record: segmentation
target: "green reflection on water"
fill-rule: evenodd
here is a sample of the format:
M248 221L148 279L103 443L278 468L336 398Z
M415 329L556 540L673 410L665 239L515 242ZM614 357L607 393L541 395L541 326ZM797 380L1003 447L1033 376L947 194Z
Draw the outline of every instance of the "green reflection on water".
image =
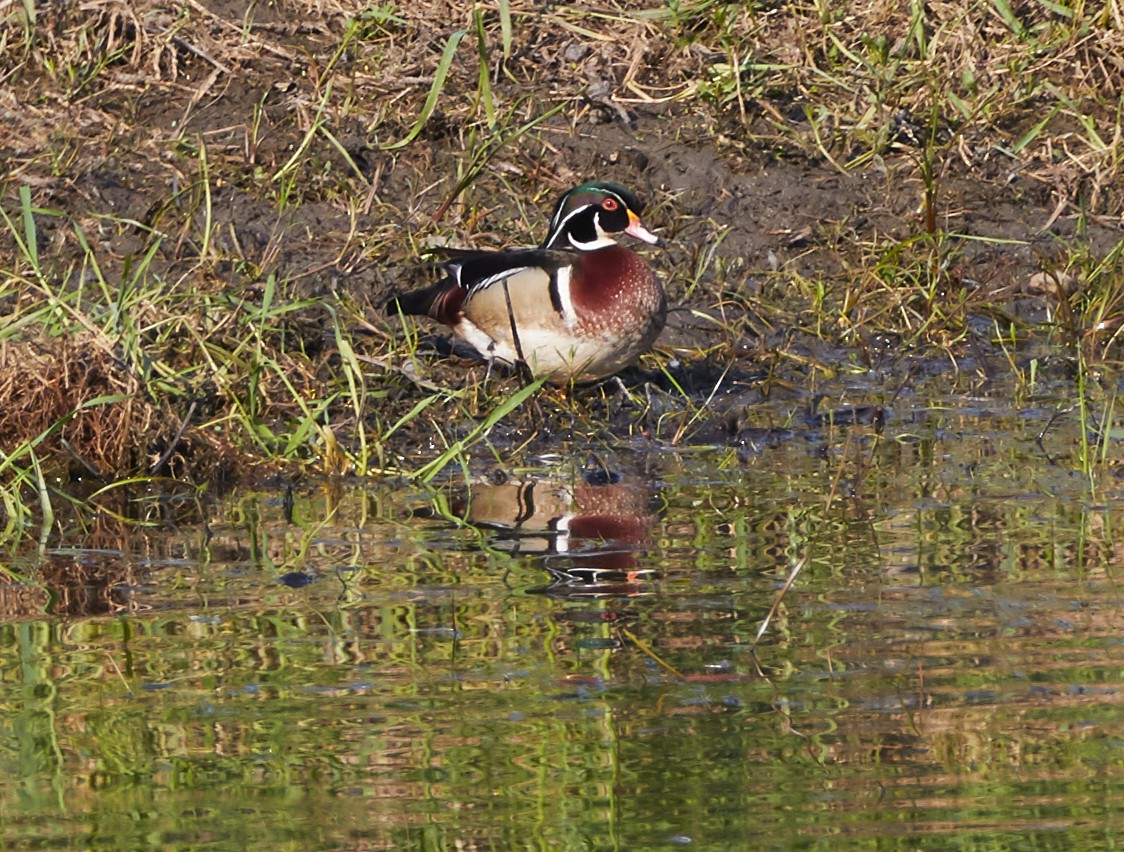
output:
M898 441L840 434L812 451L800 440L712 469L702 454L630 461L620 482L547 472L474 492L475 505L447 493L434 514L428 495L374 483L326 487L298 498L291 523L276 495L241 494L217 504L209 529L131 535L125 542L71 542L44 563L42 587L10 588L0 638L0 811L4 846L223 848L647 848L821 848L845 843L883 848L1100 848L1114 845L1124 777L1117 560L1120 493L1090 501L1086 483L1058 465L1031 464L1036 424L1003 418L999 438L953 412ZM753 637L791 565L806 554L808 563L754 655Z

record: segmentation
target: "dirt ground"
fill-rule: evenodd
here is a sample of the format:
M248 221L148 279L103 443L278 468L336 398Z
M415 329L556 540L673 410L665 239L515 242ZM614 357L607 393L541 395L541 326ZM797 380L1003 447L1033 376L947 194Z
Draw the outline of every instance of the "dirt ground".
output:
M647 201L646 222L668 245L650 254L677 309L659 348L683 361L721 341L728 351L762 352L824 320L839 334L814 333L832 347L850 345L863 318L885 316L857 334L915 341L915 330L894 324L913 306L885 308L887 294L903 282L918 290L926 255L940 255L936 298L980 307L989 316L1032 325L1055 315L1076 256L1104 258L1121 242L1124 191L1105 173L1073 167L1079 112L1050 116L1051 139L1029 133L1043 117L1028 100L997 119L966 121L927 113L927 94L903 84L895 102L869 108L876 130L847 128L845 110L821 123L812 119L833 96L826 86L814 104L809 69L824 60L801 30L805 7L701 4L712 16L672 20L640 3L589 7L431 3L411 7L292 2L252 5L189 1L175 8L146 3L51 4L32 24L8 7L0 95L0 200L12 223L20 222L20 188L31 193L44 278L66 287L91 274L90 255L75 234L80 225L108 281L124 282L159 238L148 270L177 291L218 293L253 302L273 278L280 297L303 305L283 322L312 359L329 347L330 311L339 309L372 336L372 354L401 331L378 310L390 291L423 283L434 273L424 250L441 245L488 247L538 243L556 194L587 178L623 182ZM0 301L16 313L27 301L16 226L0 235L0 266L8 273ZM735 80L747 91L714 96L728 62L752 49L763 51L759 77ZM466 29L425 124L411 136L456 28ZM889 46L913 36L902 10L862 8L877 18ZM1120 116L1102 135L1120 158ZM722 318L724 330L715 337L700 314ZM978 24L981 39L997 25L992 12ZM1086 39L1072 48L1079 59L1096 47ZM1029 28L1045 12L1022 8ZM792 71L768 70L779 57L791 62ZM973 61L1001 80L985 56ZM504 8L515 26L507 45ZM840 17L836 33L859 27ZM942 341L958 338L962 329L945 329Z
M769 151L713 133L707 123L673 105L644 105L618 112L592 111L575 123L563 115L539 125L542 139L517 140L490 165L444 217L455 221L455 241L478 246L533 244L539 240L555 195L586 179L611 179L633 188L650 205L647 220L665 239L667 250L652 257L673 296L684 289L694 259L721 236L712 256L734 272L731 286L778 269L801 275L831 275L864 240L908 240L922 231L923 180L908 148L869 167L845 173L821 158ZM276 74L251 67L192 110L193 91L179 87L140 96L130 103L43 110L40 117L11 89L4 96L6 184L9 196L18 182L33 186L38 205L90 220L136 222L175 231L187 202L179 196L190 177L177 140L204 139L222 155L240 146L249 109L262 98L277 116L255 158L275 169L305 136L284 97L275 97ZM344 187L327 199L311 193L281 212L257 165L250 164L219 179L211 198L218 253L228 256L214 266L214 275L239 277L234 257L253 260L252 271L299 283L299 296L319 295L336 286L377 304L393 288L415 284L429 273L412 248L436 229L431 220L452 189L466 153L462 136L427 126L416 145L425 150L392 156L370 149L370 140L350 139L349 151L371 182L366 199L341 196L360 187ZM1028 280L1077 236L1078 218L1071 210L1055 216L1056 188L1029 176L996 153L992 161L965 166L952 160L939 184L938 213L942 230L997 242L960 241L965 276L977 286L1025 291ZM1121 237L1121 223L1114 215L1090 219L1080 236L1092 253L1103 256ZM109 259L120 263L146 245L142 230L100 226ZM41 158L46 135L70 132L76 136L64 141L74 168L49 175ZM41 220L42 238L65 252L66 220ZM100 132L126 118L95 150L82 138L89 118ZM167 262L195 262L189 246L178 241L161 252ZM693 301L704 306L717 295L705 286L694 291ZM373 251L364 251L363 234L380 235ZM408 239L382 240L383 234L403 231ZM319 156L331 161L334 152L322 143Z
M107 217L100 227L111 261L135 254L144 240L139 228L107 228L109 222L134 222L174 233L194 200L183 196L193 182L199 146L207 146L219 276L235 258L312 291L331 282L372 298L416 276L412 243L425 242L437 213L483 140L467 138L476 59L466 38L433 114L414 143L392 151L379 149L407 131L428 88L439 48L456 26L471 24L457 4L393 11L403 38L373 37L333 69L343 93L325 102L333 133L363 174L364 187L325 137L313 138L298 196L282 206L271 176L305 140L326 78L317 78L355 8L186 3L178 19L146 3L105 3L84 10L49 8L38 23L45 51L87 29L103 36L100 48L120 56L98 68L97 43L73 58L91 77L66 86L37 74L34 62L10 63L2 98L6 198L20 183L32 186L37 204L84 219ZM836 256L872 238L905 240L922 231L918 127L863 167L840 169L846 152L836 151L835 164L761 132L766 114L751 107L747 116L695 100L642 102L621 83L635 78L650 92L681 90L683 81L702 76L714 57L678 45L669 28L617 23L583 37L546 8L525 10L515 23L542 29L516 33L515 56L491 62L497 101L523 97L564 106L559 113L505 146L435 224L455 229L451 239L486 245L536 242L554 195L576 182L595 177L629 184L653 205L652 225L666 235L672 248L657 260L674 295L699 248L724 233L715 255L746 274L783 268L798 274L829 274ZM938 148L936 217L940 229L961 235L1019 241L1018 246L965 242L966 277L981 286L1023 286L1051 252L1051 244L1074 237L1081 199L1002 150L1012 136L987 138L941 126ZM1082 235L1095 255L1105 253L1120 237L1120 190L1113 188ZM795 105L800 92L772 93L770 109L790 103L786 118L795 137L811 131ZM182 242L198 236L185 229L175 243L161 247L165 259L195 260ZM67 223L46 218L39 227L58 233ZM885 120L908 124L918 116L894 114ZM393 241L354 239L392 232ZM694 295L702 303L715 295L700 287ZM254 34L235 43L242 28Z

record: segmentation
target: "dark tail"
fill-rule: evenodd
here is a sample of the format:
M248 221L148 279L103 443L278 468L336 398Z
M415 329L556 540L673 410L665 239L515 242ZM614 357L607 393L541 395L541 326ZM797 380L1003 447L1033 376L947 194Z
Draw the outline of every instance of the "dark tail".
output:
M399 313L406 315L426 316L451 326L456 324L460 318L460 309L467 291L450 278L445 278L428 287L392 296L385 304L384 310L392 315Z

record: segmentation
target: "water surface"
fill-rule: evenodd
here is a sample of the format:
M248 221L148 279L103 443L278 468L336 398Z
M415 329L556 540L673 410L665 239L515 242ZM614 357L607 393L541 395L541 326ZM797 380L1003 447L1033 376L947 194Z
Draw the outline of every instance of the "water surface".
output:
M636 443L612 453L561 452L498 471L485 453L470 482L453 473L433 490L381 479L325 483L294 491L234 492L207 505L208 523L117 534L111 522L49 542L45 553L15 556L8 567L31 579L2 589L0 808L4 847L395 849L496 848L828 848L842 843L890 848L1105 848L1115 846L1124 796L1120 561L1124 490L1111 462L1082 469L1080 423L1047 393L1013 404L964 393L890 403L881 431L867 417L848 427L762 408L759 423L724 442L690 447ZM757 642L758 631L796 565L803 566Z

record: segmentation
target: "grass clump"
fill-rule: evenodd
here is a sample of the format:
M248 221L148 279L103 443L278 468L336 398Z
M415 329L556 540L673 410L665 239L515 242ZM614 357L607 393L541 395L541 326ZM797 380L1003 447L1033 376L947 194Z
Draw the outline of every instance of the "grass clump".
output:
M375 470L431 477L483 446L487 456L543 435L596 439L607 411L622 412L610 429L687 440L723 381L745 387L749 361L765 359L770 377L808 355L785 356L798 333L839 351L867 353L876 338L955 351L974 316L992 314L1028 333L1011 302L1031 297L1044 305L1056 339L1101 362L1117 358L1124 305L1115 227L1122 212L1120 100L1124 31L1116 7L975 0L926 4L610 3L597 9L505 1L498 4L303 2L250 6L238 17L192 2L173 12L155 2L11 5L0 11L0 107L5 117L0 184L0 480L21 517L66 490L65 479L173 478L203 485L257 473L335 475ZM425 362L426 340L387 322L376 309L390 291L422 283L427 248L538 243L552 198L581 179L612 178L637 188L672 248L654 258L681 310L711 331L662 344L689 367L664 371L661 394L614 403L606 390L555 400L501 380L484 389L459 363ZM1065 285L1033 293L1039 272ZM798 368L777 381L799 385Z

